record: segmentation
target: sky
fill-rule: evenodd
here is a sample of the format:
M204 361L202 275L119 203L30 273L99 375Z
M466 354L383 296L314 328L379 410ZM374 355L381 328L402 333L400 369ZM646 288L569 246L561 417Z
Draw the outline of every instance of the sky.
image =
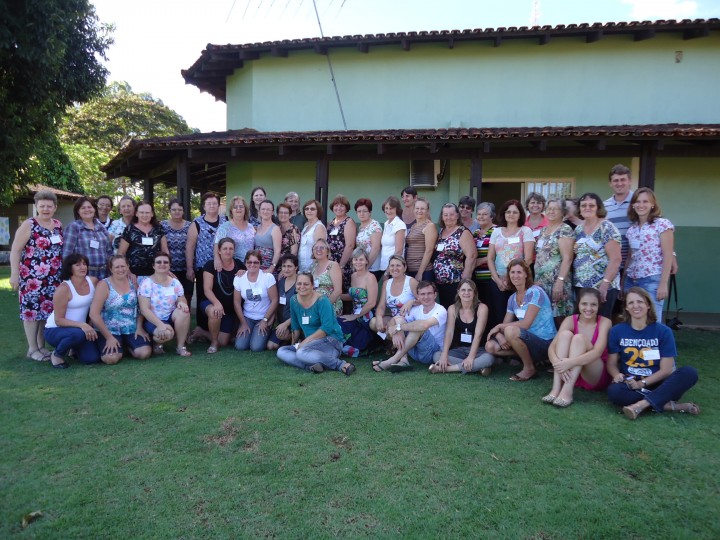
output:
M110 72L109 81L127 81L135 92L148 92L181 115L191 126L205 132L226 130L226 105L185 82L180 72L193 64L208 44L239 44L321 36L312 0L91 0L101 22L114 24L114 43L109 50L106 65ZM720 0L315 0L324 36L331 36L431 30L454 30L516 26L548 25L668 19L706 19L720 16Z

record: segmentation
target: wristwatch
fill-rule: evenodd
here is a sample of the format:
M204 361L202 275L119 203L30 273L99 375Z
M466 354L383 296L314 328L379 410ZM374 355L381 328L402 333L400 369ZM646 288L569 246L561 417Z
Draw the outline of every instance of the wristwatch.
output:
M564 282L565 280L565 278L561 276L558 276L557 279Z
M262 321L267 322L268 322L268 318L267 317L263 317Z
M397 323L396 326L396 331L399 332L401 331L401 323Z

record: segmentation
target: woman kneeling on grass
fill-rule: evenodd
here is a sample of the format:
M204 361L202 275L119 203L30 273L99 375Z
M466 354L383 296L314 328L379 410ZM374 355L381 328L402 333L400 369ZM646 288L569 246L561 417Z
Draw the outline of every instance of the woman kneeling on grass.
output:
M280 360L290 365L316 373L320 373L326 369L337 370L348 376L355 372L355 366L339 359L342 349L343 335L334 313L334 309L328 298L313 290L313 276L308 271L298 274L296 282L296 294L290 300L292 344L278 349L277 356ZM301 341L301 331L304 337Z
M551 303L543 289L533 284L532 277L528 264L523 259L513 259L507 267L510 289L515 291L508 300L507 309L504 321L489 332L485 351L497 356L519 356L524 368L519 372L509 379L516 382L523 382L535 377L538 373L534 364L546 362L548 348L556 333Z
M153 352L156 356L164 354L163 344L177 337L177 354L184 357L193 355L185 346L187 336L189 331L190 319L189 307L184 296L184 290L181 283L170 275L170 255L164 252L160 252L154 256L153 261L154 274L142 280L138 293L140 310L145 320L143 327L153 338L154 343Z
M276 281L272 273L260 271L262 255L258 250L251 250L246 254L245 263L248 271L233 280L234 294L233 300L235 312L239 321L239 325L235 341L235 348L242 351L247 350L258 352L266 350L279 303Z
M651 408L656 412L673 411L696 415L700 413L699 406L691 402L677 403L684 393L695 385L698 379L697 369L689 366L684 366L676 369L675 358L677 354L673 333L669 328L657 321L652 298L643 288L633 287L626 292L624 313L626 322L617 325L610 330L608 345L609 355L607 367L613 382L608 389L608 397L612 403L623 406L623 414L633 421L646 409Z
M455 302L448 310L448 316L443 350L434 354L434 363L428 368L431 373L455 372L470 373L480 371L483 376L490 376L494 357L488 353L479 345L488 319L488 307L479 301L476 284L471 279L462 279L459 284Z
M578 307L579 313L568 317L563 320L557 335L551 344L547 354L554 368L553 386L549 394L542 398L543 402L563 408L570 406L573 402L573 389L579 387L591 391L605 391L611 380L605 366L607 359L607 337L612 325L610 320L598 314L601 299L599 291L589 288L582 288L579 292Z
M101 361L106 364L116 364L122 359L125 346L129 349L132 357L145 360L151 356L152 350L149 335L142 327L143 319L138 308L138 298L136 289L129 277L129 268L126 258L122 255L115 255L110 257L107 264L109 276L98 283L90 310L90 318L98 332L98 348L101 354Z

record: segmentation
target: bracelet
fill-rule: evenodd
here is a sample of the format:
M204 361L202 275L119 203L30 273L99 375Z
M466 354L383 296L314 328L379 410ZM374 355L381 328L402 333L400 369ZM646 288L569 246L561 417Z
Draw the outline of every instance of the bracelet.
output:
M611 281L606 278L604 278L603 277L602 282L608 283L606 284L611 284Z
M565 280L565 278L561 276L558 276L557 279L564 282Z

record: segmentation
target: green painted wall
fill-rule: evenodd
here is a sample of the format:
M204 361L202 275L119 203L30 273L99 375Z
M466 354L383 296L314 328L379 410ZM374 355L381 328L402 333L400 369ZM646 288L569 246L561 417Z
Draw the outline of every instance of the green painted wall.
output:
M631 36L611 37L589 44L574 38L556 39L541 47L536 40L503 42L499 48L488 43L456 43L454 50L440 44L412 45L410 52L394 47L372 47L367 55L352 48L331 50L330 54L349 129L594 125L676 123L720 123L720 107L713 106L720 81L720 34L685 41L679 36L666 35L634 43ZM228 129L248 127L263 131L337 130L343 128L325 57L309 51L291 52L288 58L265 57L247 64L227 79ZM676 63L676 51L682 51L682 62Z

